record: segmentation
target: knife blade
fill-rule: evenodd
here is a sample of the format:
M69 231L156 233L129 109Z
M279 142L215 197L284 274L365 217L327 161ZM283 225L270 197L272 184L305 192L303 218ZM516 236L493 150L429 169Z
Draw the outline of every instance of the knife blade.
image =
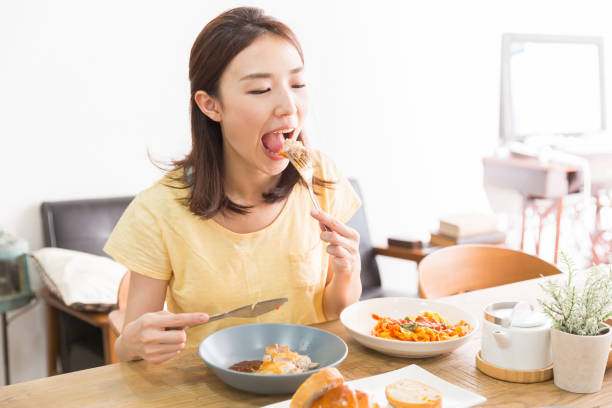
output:
M209 321L212 321L227 317L234 317L249 318L256 317L274 310L284 304L289 298L277 298L264 301L258 302L243 306L228 312L210 316Z

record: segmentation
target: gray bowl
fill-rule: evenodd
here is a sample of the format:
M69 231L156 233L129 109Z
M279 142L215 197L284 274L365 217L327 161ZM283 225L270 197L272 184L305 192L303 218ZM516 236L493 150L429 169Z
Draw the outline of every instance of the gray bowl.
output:
M336 366L345 359L348 352L347 344L334 334L322 330L307 326L288 324L262 323L230 327L216 332L208 336L200 343L198 351L201 358L207 365L222 381L231 386L246 391L262 394L281 394L292 393L313 373L323 368ZM318 368L304 373L280 375L245 373L227 369L232 365L243 360L261 360L265 352L265 347L274 344L288 345L291 350L310 357L312 361L321 364Z

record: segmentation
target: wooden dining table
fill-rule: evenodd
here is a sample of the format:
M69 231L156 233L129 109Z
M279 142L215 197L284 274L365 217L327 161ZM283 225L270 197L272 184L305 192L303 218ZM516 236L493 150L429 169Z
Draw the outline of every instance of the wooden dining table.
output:
M292 395L261 395L243 392L226 385L218 379L199 357L195 348L185 350L175 358L157 365L143 361L119 363L7 386L0 388L0 407L86 407L99 408L112 407L147 408L164 407L254 407L289 399ZM564 391L556 387L552 380L538 383L526 384L506 382L489 377L476 369L475 358L481 343L480 332L476 333L471 340L453 352L435 357L420 359L392 357L364 347L353 339L338 320L314 325L339 336L348 344L349 352L347 357L338 367L347 380L352 380L383 373L410 365L415 364L448 382L486 397L487 401L477 406L517 408L530 407L612 407L612 369L606 372L601 391L591 394L577 394ZM542 295L540 282L553 276L470 292L444 298L438 300L468 310L480 319L484 308L487 304L500 301L535 300Z

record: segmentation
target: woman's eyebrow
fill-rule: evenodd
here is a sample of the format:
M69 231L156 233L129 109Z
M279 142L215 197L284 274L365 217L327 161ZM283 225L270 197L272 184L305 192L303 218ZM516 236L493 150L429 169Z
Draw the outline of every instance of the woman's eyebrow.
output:
M251 73L241 78L240 81L244 80L253 79L269 78L273 76L272 75L271 73ZM298 73L302 71L304 67L302 66L289 70L290 74L293 74Z

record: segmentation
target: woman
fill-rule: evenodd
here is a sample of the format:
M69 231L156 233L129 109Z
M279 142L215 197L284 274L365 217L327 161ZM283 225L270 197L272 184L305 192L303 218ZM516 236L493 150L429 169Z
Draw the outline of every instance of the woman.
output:
M207 335L221 328L245 322L238 319L226 319L191 328L186 327L208 321L208 315L271 298L288 297L288 302L279 309L261 316L253 321L310 324L337 317L342 309L357 300L361 293L358 233L344 224L360 206L359 200L349 183L326 157L312 149L318 195L323 212L311 212L312 205L306 187L300 183L298 173L279 153L285 139L300 140L308 105L308 95L303 76L303 55L297 39L287 26L253 8L238 8L225 12L207 24L194 43L190 58L192 152L160 181L138 195L126 210L105 246L105 251L132 271L124 327L115 344L116 353L122 361L144 359L157 363L171 358L187 345L195 346ZM169 312L162 311L166 300Z

